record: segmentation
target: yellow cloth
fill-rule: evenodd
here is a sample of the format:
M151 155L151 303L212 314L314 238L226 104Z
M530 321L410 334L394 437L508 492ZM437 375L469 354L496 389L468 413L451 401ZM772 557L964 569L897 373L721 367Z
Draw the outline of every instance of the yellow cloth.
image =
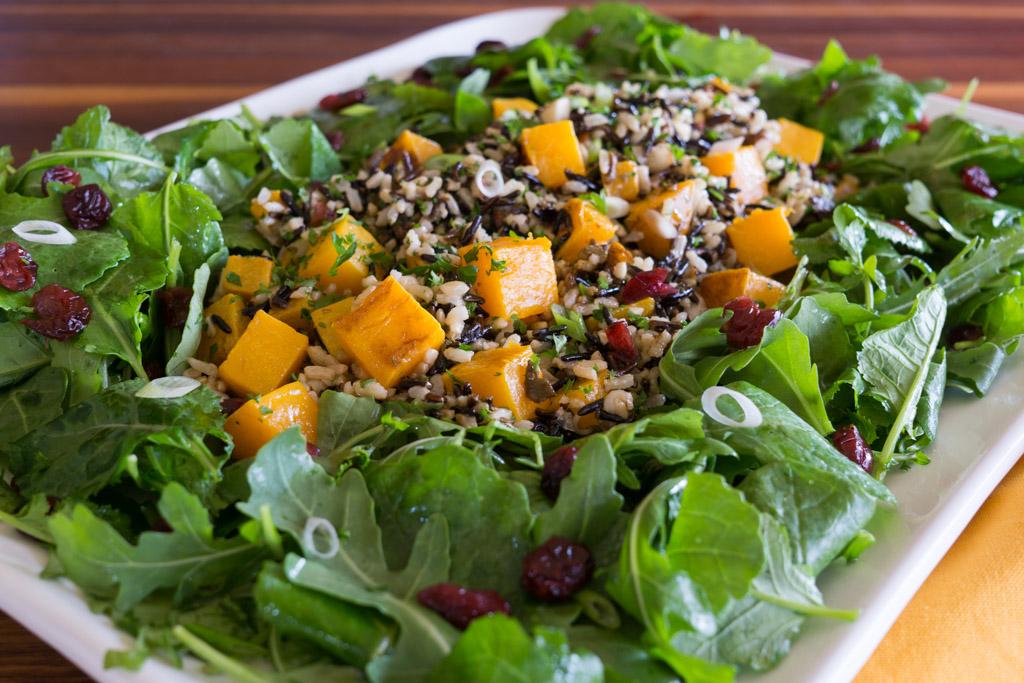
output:
M1009 473L912 600L857 678L855 683L873 683L967 681L994 683L1024 681L1024 463L1023 459Z

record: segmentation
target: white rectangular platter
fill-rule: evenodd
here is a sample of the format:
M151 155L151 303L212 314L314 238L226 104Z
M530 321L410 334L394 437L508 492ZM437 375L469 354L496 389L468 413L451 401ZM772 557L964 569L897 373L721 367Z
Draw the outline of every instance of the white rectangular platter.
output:
M938 439L930 451L931 465L892 475L887 481L900 502L897 512L874 529L879 540L854 566L827 569L820 582L828 605L862 610L855 623L810 620L788 656L773 672L744 678L763 683L838 683L852 680L919 587L1024 449L1024 363L1019 354L1010 360L989 395L982 401L951 394L944 405ZM131 639L115 629L108 619L91 613L78 590L66 581L47 581L38 577L47 557L38 545L5 527L0 528L0 607L101 683L194 683L211 679L194 660L180 671L158 661L149 661L139 673L102 669L105 651L127 647ZM234 116L243 102L258 116L284 115L312 108L323 94L357 87L370 76L400 76L432 57L471 52L482 39L499 39L511 44L523 42L543 32L564 10L557 8L537 8L491 13L442 26L380 50L304 76L201 114L197 118ZM967 115L978 121L1024 132L1024 116L973 104ZM958 103L946 97L930 97L928 111L932 117L954 110ZM777 54L774 64L787 71L807 64L802 60Z

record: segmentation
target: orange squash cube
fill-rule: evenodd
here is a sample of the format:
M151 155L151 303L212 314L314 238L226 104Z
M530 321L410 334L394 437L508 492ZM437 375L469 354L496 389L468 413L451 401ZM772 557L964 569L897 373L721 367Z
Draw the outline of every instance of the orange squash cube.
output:
M465 264L477 266L477 274L473 289L484 301L482 308L492 316L510 319L513 315L525 318L546 312L558 299L557 280L550 240L545 237L529 239L510 237L501 237L489 243L475 243L459 250Z
M571 219L572 229L570 236L561 246L557 253L557 258L567 261L575 261L579 254L590 244L606 244L614 238L617 228L616 223L602 213L589 202L578 198L573 198L565 205Z
M255 456L262 446L291 426L298 425L308 442L315 444L317 439L318 401L301 382L293 382L246 402L225 420L225 429L232 437L234 444L232 455L236 460Z
M633 204L626 220L628 228L644 233L638 245L645 253L656 258L663 258L668 255L677 236L689 233L694 213L697 187L694 181L685 181L676 184L663 192L649 196Z
M492 101L492 108L493 118L496 120L500 119L507 111L512 110L532 114L538 109L539 105L531 100L519 96L514 98L494 98Z
M220 288L227 293L240 295L248 298L260 291L270 289L274 264L270 259L259 256L246 256L230 255L220 277Z
M429 350L440 348L445 338L445 333L439 322L410 295L394 277L390 276L381 283L357 306L330 324L341 346L347 354L356 360L364 371L385 387L389 388L395 385L421 363Z
M532 349L528 346L510 345L505 347L485 350L476 353L470 361L456 365L450 371L451 375L460 382L469 385L474 395L491 400L494 406L510 410L517 420L531 419L536 411L536 404L527 397L525 383L527 367L533 355Z
M628 264L632 262L632 255L627 248L618 242L614 242L609 246L609 250L607 260L607 264L612 267L624 262Z
M699 291L707 307L712 308L723 306L738 297L746 296L766 307L774 307L781 299L785 291L784 285L770 278L758 274L747 268L737 268L707 274L700 282Z
M219 368L219 376L233 393L240 396L260 395L278 388L300 369L306 357L308 348L308 338L281 321L261 310L255 316Z
M344 355L344 349L341 343L339 334L332 324L351 311L355 298L348 297L329 305L316 309L311 312L314 327L328 352L335 357L340 357Z
M249 322L249 318L243 312L246 302L244 298L236 294L226 294L208 306L204 311L204 321L200 345L196 357L217 364L221 363L243 334Z
M420 167L430 158L442 153L443 149L437 142L408 130L403 130L382 158L379 167L384 168L401 163L407 153L414 167Z
M272 316L294 328L307 334L311 333L313 330L310 301L305 298L289 299L287 306L283 308L279 308L272 305L269 312Z
M774 151L783 156L791 158L810 165L816 165L820 160L824 144L824 134L818 130L804 126L781 117L778 121L780 125L780 140L774 147Z
M585 164L572 122L568 119L524 129L521 134L521 146L527 161L538 169L538 178L547 188L558 188L567 181L566 170L580 175L585 173Z
M636 200L639 194L639 177L636 163L628 160L617 161L612 173L603 177L603 184L608 194L631 202Z
M734 151L710 155L701 158L701 162L713 176L729 177L731 186L739 190L737 197L742 204L758 203L767 193L767 177L760 156L755 147L751 146L744 146Z
M771 210L757 209L745 217L735 219L725 231L740 263L750 267L765 275L774 275L796 265L799 261L792 248L793 233L785 214L784 208L780 207Z
M320 237L311 248L309 253L300 260L298 271L299 277L303 279L314 279L319 289L330 291L333 284L333 291L337 293L357 293L362 290L362 281L370 272L370 255L381 250L382 247L372 234L351 218L347 216L333 223Z

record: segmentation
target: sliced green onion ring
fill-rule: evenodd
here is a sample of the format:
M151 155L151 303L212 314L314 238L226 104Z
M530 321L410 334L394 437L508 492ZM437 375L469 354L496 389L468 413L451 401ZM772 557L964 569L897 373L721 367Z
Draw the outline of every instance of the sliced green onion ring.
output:
M69 245L77 242L76 236L63 226L56 222L45 220L27 220L19 223L12 228L15 235L29 242L52 245Z
M163 399L178 398L186 395L202 385L197 379L181 376L168 376L152 380L136 392L135 396L140 398Z

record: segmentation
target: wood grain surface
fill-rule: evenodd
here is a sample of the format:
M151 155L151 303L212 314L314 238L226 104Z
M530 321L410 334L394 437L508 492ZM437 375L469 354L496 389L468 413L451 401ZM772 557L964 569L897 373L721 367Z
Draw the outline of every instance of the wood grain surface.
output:
M150 0L54 2L43 0L0 0L0 143L11 143L18 159L35 149L48 147L56 131L86 107L102 102L111 106L116 120L143 131L456 19L493 10L558 2L506 2L425 0L251 2ZM650 7L710 32L726 25L750 33L778 51L809 58L816 58L828 37L837 37L852 55L880 54L889 68L909 78L940 76L951 82L950 94L959 95L974 76L982 79L975 101L1024 113L1024 5L1018 0L954 1L938 0L740 2L717 0L713 2L651 2ZM6 616L0 614L0 682L88 681L86 677Z

